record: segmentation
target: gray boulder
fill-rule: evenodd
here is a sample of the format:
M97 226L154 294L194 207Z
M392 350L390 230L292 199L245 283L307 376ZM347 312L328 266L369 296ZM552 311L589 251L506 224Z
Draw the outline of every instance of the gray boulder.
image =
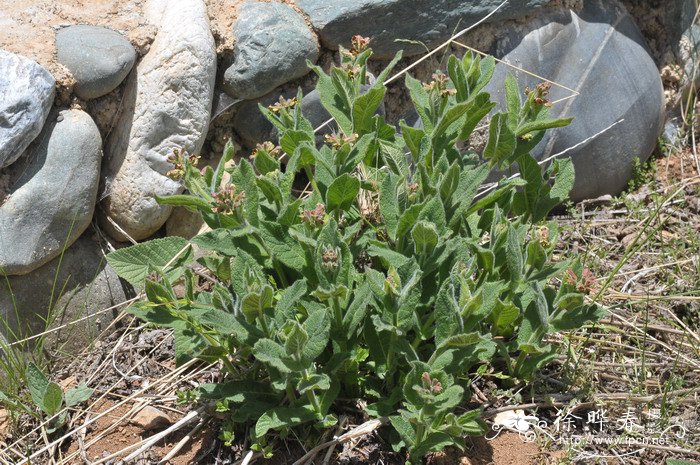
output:
M39 133L53 104L55 81L49 72L35 62L19 55L0 50L0 168L8 166L17 160Z
M500 4L502 0L472 0L468 1L446 0L362 0L355 1L339 0L298 0L297 4L305 13L318 33L324 45L332 49L337 49L340 44L349 49L351 37L357 34L373 39L371 44L375 58L391 58L399 50L403 49L406 55L410 55L425 52L425 47L416 43L396 42L397 38L420 42L431 48L449 38L454 33L471 25L486 16ZM548 3L551 0L511 0L489 19L491 22L521 17L531 14L539 7Z
M56 45L58 62L65 66L72 74L76 81L75 92L79 97L87 100L100 97L114 90L126 77L131 70L136 60L136 51L128 40L121 34L111 29L104 27L85 25L76 25L60 29L56 35Z
M28 338L49 329L69 325L49 335L50 350L77 353L91 343L100 332L106 328L121 309L109 309L125 301L127 297L125 290L117 275L106 262L100 245L87 235L83 235L64 254L27 275L16 276L0 279L0 339L5 335L8 340Z
M52 115L37 140L22 159L6 170L5 174L9 180L9 191L0 203L0 273L12 275L29 273L52 259L78 238L91 222L96 201L102 153L100 133L89 115L79 110L64 110L57 116Z
M233 28L233 33L235 40L235 57L233 63L224 72L223 89L233 97L247 99L257 98L269 92L279 85L305 75L309 70L306 63L307 59L313 62L317 60L319 52L316 38L303 19L290 5L279 3L255 3L243 3L240 8L238 18Z
M128 79L124 93L122 112L105 146L106 160L103 173L105 193L100 216L101 226L115 239L123 241L127 239L120 229L136 240L146 239L163 225L172 211L172 207L158 204L155 197L181 193L183 186L165 175L173 166L167 160L175 148L181 148L190 154L198 154L204 142L208 127L216 74L216 58L215 43L210 31L206 6L203 0L169 0L150 3L149 19L160 28L149 51ZM115 222L120 228L115 227L109 219Z
M553 117L575 117L574 121L567 127L550 130L532 153L538 159L547 158L585 141L619 120L625 120L565 154L575 162L576 182L571 196L574 201L622 192L630 178L636 157L643 163L649 157L663 128L664 116L664 101L662 85L658 71L648 52L644 39L626 10L617 1L589 0L581 12L553 10L532 20L524 33L513 32L501 44L498 53L506 62L544 77L578 92L578 96L554 104L550 112ZM521 89L534 88L541 80L499 64L492 81L487 88L495 101L504 102L503 82L508 73L514 74ZM572 95L571 91L552 85L549 99L553 102Z

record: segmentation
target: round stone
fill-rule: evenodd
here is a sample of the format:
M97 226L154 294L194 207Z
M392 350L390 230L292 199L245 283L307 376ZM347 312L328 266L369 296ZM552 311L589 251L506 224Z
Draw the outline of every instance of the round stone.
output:
M59 62L68 68L76 80L75 92L79 97L87 100L102 96L114 90L126 77L131 70L136 60L136 52L130 42L121 34L111 29L103 27L86 25L76 25L64 28L58 31L56 37L57 58Z
M313 33L308 27L301 16L289 5L278 3L244 3L240 9L238 19L233 28L233 34L236 42L235 55L233 62L224 73L223 89L235 98L252 99L262 96L282 84L300 77L309 72L306 61L316 62L319 54L317 41Z
M8 166L19 158L40 132L53 103L54 97L55 80L48 71L35 62L19 55L0 50L0 168Z

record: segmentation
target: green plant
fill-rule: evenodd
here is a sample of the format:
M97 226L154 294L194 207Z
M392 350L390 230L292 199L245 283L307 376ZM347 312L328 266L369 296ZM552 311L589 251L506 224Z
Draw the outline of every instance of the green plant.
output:
M29 361L25 374L28 388L33 404L47 417L46 431L49 435L63 428L67 417L67 412L63 410L64 405L68 407L73 407L87 400L92 395L93 390L82 383L74 388L64 391L57 383L50 381L42 371L33 363ZM37 417L41 416L31 406L17 399L13 399L0 392L0 402L6 405L15 411L20 411Z
M460 414L471 374L477 365L494 364L511 378L529 380L537 368L553 358L557 349L546 337L553 332L574 329L601 316L599 307L583 303L591 278L575 263L550 261L557 233L556 225L542 223L551 208L566 199L573 182L573 164L568 160L556 160L544 173L529 153L548 129L570 122L547 118L546 84L528 92L524 102L513 77L506 80L507 111L492 116L483 160L474 152L460 153L455 143L466 139L495 105L482 90L491 78L495 64L492 59L449 57L448 76L438 73L425 85L407 75L406 84L424 127L420 130L401 123L401 135L376 112L385 95L384 81L400 54L364 93L369 48L357 37L352 50L341 50L341 67L332 67L329 75L314 65L321 99L338 129L317 149L313 128L301 111L301 95L261 110L279 131L279 144L261 144L251 158L227 168L234 151L229 144L217 169L197 170L196 158L177 151L171 176L183 180L190 194L157 199L164 204L183 205L200 213L212 230L190 241L207 253L197 262L207 270L205 283L186 265L192 261L192 247L182 238L164 238L113 252L107 259L122 277L144 288L148 299L130 310L139 318L174 330L178 362L191 357L222 362L227 377L223 383L204 385L182 396L184 400L213 400L228 417L223 436L228 441L247 424L257 449L266 447L273 431L285 436L293 427L301 437L337 422L334 413L342 399L364 398L368 415L389 418L395 431L388 436L396 449L407 447L411 463L419 463L424 455L450 444L459 446L458 438L483 431L479 409ZM478 191L491 169L507 167L517 162L522 176L500 181L491 192Z

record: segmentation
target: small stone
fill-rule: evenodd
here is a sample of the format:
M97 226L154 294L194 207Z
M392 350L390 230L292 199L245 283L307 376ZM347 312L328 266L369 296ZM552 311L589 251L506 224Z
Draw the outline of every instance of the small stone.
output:
M54 100L55 80L48 71L35 62L19 55L0 50L0 168L8 166L18 159L40 132L48 115Z
M136 60L136 52L130 42L119 33L111 29L104 27L85 25L76 25L59 30L56 36L57 61L67 67L76 79L75 92L80 98L87 100L103 96L116 88L126 77L131 70Z
M165 428L172 424L172 419L167 414L156 408L151 406L146 406L138 412L130 421L132 424L141 428L145 431L157 430Z
M198 235L207 232L211 230L204 221L199 213L190 211L183 207L176 207L166 223L166 234L169 236L175 236L182 237L189 240Z
M66 110L60 113L65 119L59 124L54 117L47 123L36 141L21 160L7 169L9 191L5 202L0 205L0 268L9 275L29 273L59 255L63 249L77 239L91 222L96 201L102 155L102 141L98 129L88 114L79 110Z
M255 2L243 4L240 8L238 18L233 28L233 33L236 45L234 61L224 73L223 88L233 97L247 99L257 98L269 92L279 85L303 76L309 72L306 61L316 62L319 55L318 45L314 35L300 15L290 5L279 3L265 3Z

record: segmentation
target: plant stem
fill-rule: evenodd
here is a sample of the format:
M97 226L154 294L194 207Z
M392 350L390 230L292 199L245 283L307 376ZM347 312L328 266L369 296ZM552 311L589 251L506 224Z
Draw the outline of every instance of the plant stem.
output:
M395 349L394 348L396 344L397 340L397 334L394 330L391 335L387 356L387 379L390 383L393 388L393 381L391 376L393 371L392 367L393 363Z
M347 336L343 328L343 317L342 310L338 296L334 296L331 301L331 305L333 310L336 329L337 333L336 340L339 346L341 351L347 351Z
M426 333L429 328L435 323L435 314L431 313L425 323L421 328L420 334L417 334L412 343L412 347L416 350L422 339L422 335Z
M320 192L314 176L308 166L305 166L304 169L306 175L314 191L320 194Z
M296 400L296 396L293 387L289 381L287 381L286 388L286 392L287 398L290 404L291 404Z
M319 403L315 393L312 389L311 389L307 391L307 397L311 403L315 411L319 414L321 414L321 411ZM304 379L308 381L309 377L308 369L305 369L303 372Z

